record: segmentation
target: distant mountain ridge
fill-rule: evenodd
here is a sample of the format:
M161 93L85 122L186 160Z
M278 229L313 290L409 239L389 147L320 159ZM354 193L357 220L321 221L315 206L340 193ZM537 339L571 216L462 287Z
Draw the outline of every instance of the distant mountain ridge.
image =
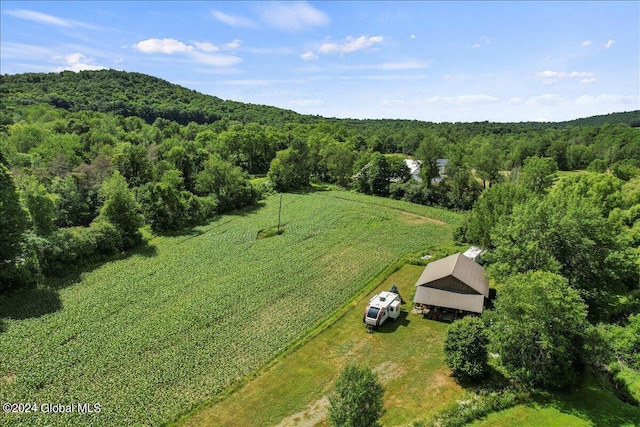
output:
M225 100L177 85L156 77L139 73L111 70L50 73L28 73L12 75L0 75L0 102L6 106L29 105L44 103L72 111L88 110L113 113L125 116L139 116L150 124L159 117L185 124L195 122L200 124L211 123L223 119L245 123L254 122L267 125L289 123L313 123L323 120L330 120L344 123L365 122L370 120L324 118L316 115L305 115L289 110L276 107ZM537 128L560 128L568 126L597 126L607 123L616 124L621 123L640 128L640 110L601 115L561 122L526 122ZM392 119L383 119L382 121L397 121Z

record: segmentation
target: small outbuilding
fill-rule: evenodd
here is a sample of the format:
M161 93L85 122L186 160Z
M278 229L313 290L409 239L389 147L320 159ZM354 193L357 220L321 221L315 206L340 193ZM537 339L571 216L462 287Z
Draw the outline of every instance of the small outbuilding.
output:
M489 282L484 276L484 268L461 253L457 253L433 262L427 265L417 282L414 303L425 312L427 310L436 316L438 312L469 313L482 313L486 299L489 298Z
M462 254L464 255L464 256L472 260L481 265L484 263L482 257L486 252L486 250L482 248L476 246L472 246Z

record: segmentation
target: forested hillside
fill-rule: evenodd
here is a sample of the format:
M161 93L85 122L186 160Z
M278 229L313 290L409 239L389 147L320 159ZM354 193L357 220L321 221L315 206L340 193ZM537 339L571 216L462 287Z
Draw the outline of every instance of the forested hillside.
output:
M214 96L204 95L160 79L139 73L105 70L78 73L67 71L60 73L32 73L0 76L0 91L4 102L9 105L32 105L45 104L75 112L85 110L101 112L111 112L125 117L137 116L152 124L158 117L171 120L183 125L193 122L200 124L211 123L224 118L245 123L256 122L261 124L295 122L303 120L303 116L291 111L270 107L223 100Z
M107 70L0 76L0 147L5 203L3 216L14 231L3 236L3 287L37 281L41 274L54 274L73 264L82 263L138 245L141 238L137 228L146 223L156 232L177 230L206 221L219 213L251 205L265 192L301 189L313 182L332 183L361 192L461 210L470 209L485 187L516 176L528 157L550 157L559 170L589 169L596 171L608 170L625 181L636 175L640 164L640 139L637 125L640 111L605 116L568 123L435 123L401 120L344 120L307 116L278 108L245 104L204 95L150 76ZM420 159L422 183L411 179L403 157ZM268 175L256 188L250 181L251 175ZM446 171L438 170L437 159L448 159Z
M0 75L0 91L3 105L23 106L45 104L75 112L85 110L114 113L125 117L138 115L151 125L156 118L165 118L183 125L193 122L200 124L209 124L223 119L245 123L253 122L262 124L315 123L321 121L339 122L349 127L369 128L378 125L402 129L407 127L422 128L426 123L404 120L354 120L325 118L299 114L292 111L268 106L243 103L202 94L151 76L138 73L109 70L75 72L67 71L59 73L29 73L14 75ZM492 123L487 122L473 123L455 123L457 127L471 134L484 133L502 134L571 126L599 126L605 124L626 124L636 127L640 126L640 111L633 111L585 118L562 122Z

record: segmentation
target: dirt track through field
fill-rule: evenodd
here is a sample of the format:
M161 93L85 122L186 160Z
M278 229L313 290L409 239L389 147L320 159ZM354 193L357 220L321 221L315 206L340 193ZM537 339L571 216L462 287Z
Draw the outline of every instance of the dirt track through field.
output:
M313 427L319 424L326 419L330 402L327 396L324 396L316 401L311 403L306 409L290 416L282 420L276 427ZM373 369L373 372L377 374L379 379L383 384L396 378L405 373L403 369L395 363L391 361L385 361Z
M402 214L402 219L405 223L414 224L419 224L428 222L438 225L445 226L449 224L441 220L418 214L407 211L402 209L396 208L382 204L369 202L368 205L374 205L384 207L384 208L399 212ZM333 196L338 199L346 200L357 203L365 204L365 203L355 200L344 197Z

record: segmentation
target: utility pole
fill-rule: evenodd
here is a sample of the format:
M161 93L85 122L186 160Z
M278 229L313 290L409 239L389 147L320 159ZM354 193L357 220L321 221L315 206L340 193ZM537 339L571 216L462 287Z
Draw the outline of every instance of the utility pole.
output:
M279 208L278 221L277 230L277 234L280 235L280 226L281 218L282 200L282 193L280 193Z

